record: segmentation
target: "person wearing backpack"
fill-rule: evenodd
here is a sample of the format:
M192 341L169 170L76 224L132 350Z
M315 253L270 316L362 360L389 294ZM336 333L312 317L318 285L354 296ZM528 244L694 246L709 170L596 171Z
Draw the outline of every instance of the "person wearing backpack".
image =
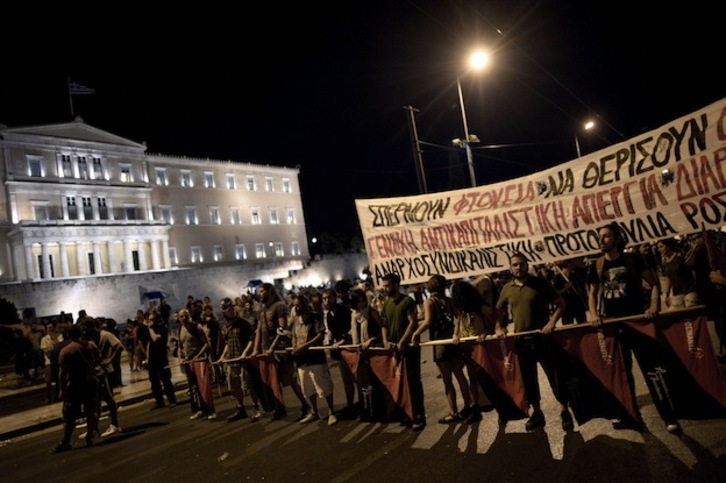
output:
M428 329L430 341L437 341L450 340L454 337L455 321L455 311L452 299L446 295L447 281L445 277L437 274L432 276L425 284L430 297L423 301L423 319L412 335L412 345L417 345L421 335ZM446 424L460 421L469 415L460 413L457 408L457 395L452 376L456 378L460 388L465 408L470 408L471 398L468 381L464 372L464 360L461 351L458 346L451 343L445 343L440 345L433 345L433 359L440 371L450 412L439 420L439 424Z
M596 327L602 326L603 319L642 315L646 319L656 318L660 309L660 284L655 270L647 266L639 254L624 252L625 241L618 224L614 222L598 230L600 247L602 255L592 264L588 275L589 291L588 301L590 322ZM632 394L635 395L635 386L633 372L633 354L641 367L646 366L649 349L643 346L644 339L637 339L627 326L619 326L617 335L623 348L623 356L626 364L628 381ZM667 395L654 386L652 379L645 377L656 409L663 420L668 432L676 433L682 431ZM612 420L613 429L632 429L638 431L643 431L643 423L624 414L622 418ZM642 289L643 280L650 286L650 297L646 297Z

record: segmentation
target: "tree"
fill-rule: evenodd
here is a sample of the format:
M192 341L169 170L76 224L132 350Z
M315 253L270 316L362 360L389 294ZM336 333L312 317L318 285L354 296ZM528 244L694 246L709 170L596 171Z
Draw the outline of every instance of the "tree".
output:
M0 296L0 324L9 325L17 324L21 322L17 307L13 302L6 299Z

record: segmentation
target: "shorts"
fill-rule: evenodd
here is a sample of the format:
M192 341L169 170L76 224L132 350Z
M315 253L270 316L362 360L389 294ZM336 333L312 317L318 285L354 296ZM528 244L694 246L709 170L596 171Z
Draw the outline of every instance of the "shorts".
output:
M309 398L316 394L321 398L324 398L331 395L333 391L333 383L329 368L327 364L312 364L314 365L301 366L297 369L299 380L303 395Z
M249 390L250 386L250 379L249 372L240 364L226 364L226 371L228 386L229 389L233 391L239 389Z

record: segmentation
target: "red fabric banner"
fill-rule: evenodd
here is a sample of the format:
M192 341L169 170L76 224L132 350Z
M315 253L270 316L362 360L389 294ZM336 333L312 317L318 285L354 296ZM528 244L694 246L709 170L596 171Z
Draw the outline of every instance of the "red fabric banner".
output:
M414 418L409 388L406 375L406 367L400 354L389 351L376 350L365 352L365 358L371 369L374 374L390 394L395 403L406 415L411 420ZM350 366L356 358L360 357L360 352L356 353L351 351L341 350L344 359Z
M528 412L528 404L525 393L515 346L514 338L506 338L504 339L488 339L480 343L470 343L472 350L470 354L471 359L482 368L495 386L509 398L514 406L522 411L522 416L526 416ZM502 413L503 408L499 407L499 402L487 393L490 400L497 410ZM514 419L510 415L509 419Z
M571 404L577 420L581 424L594 417L616 417L619 413L612 408L608 400L613 398L636 422L641 420L640 414L635 404L635 397L628 383L627 368L623 358L622 348L614 334L614 331L609 329L599 331L589 326L554 331L551 336L565 351L583 364L587 370L580 370L571 363L561 360L558 364L558 370L562 371L561 380L565 385L569 378L577 381L570 389ZM600 384L592 384L585 379L594 377ZM577 407L580 401L585 407ZM609 394L601 394L603 390ZM582 392L588 391L589 395Z
M257 368L259 372L261 380L265 387L267 393L276 399L279 404L284 406L283 390L278 376L276 360L271 356L262 354L249 359L248 363Z
M705 316L686 317L665 313L653 320L643 319L624 322L631 328L650 339L658 341L663 352L667 355L671 355L669 367L665 367L655 364L652 369L644 368L645 376L654 379L660 375L670 384L669 391L678 405L675 409L690 415L699 413L699 408L691 407L696 401L692 392L687 398L680 399L685 386L693 382L720 406L726 409L726 382L714 351Z
M205 406L206 404L207 409L214 412L215 408L214 403L212 386L211 367L207 360L199 360L191 363L191 368L196 377L199 389L200 396Z

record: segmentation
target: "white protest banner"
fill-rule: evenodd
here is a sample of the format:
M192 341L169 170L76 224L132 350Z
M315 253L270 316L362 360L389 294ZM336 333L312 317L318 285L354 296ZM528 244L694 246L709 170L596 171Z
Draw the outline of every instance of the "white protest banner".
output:
M599 253L597 229L617 220L630 245L708 229L720 229L726 218L726 98L701 110L629 140L558 166L514 180L467 189L396 198L356 200L356 207L364 238L374 283L379 285L382 275L393 272L399 274L403 284L425 282L432 274L441 274L449 278L458 278L508 269L510 254L522 251L534 264Z

